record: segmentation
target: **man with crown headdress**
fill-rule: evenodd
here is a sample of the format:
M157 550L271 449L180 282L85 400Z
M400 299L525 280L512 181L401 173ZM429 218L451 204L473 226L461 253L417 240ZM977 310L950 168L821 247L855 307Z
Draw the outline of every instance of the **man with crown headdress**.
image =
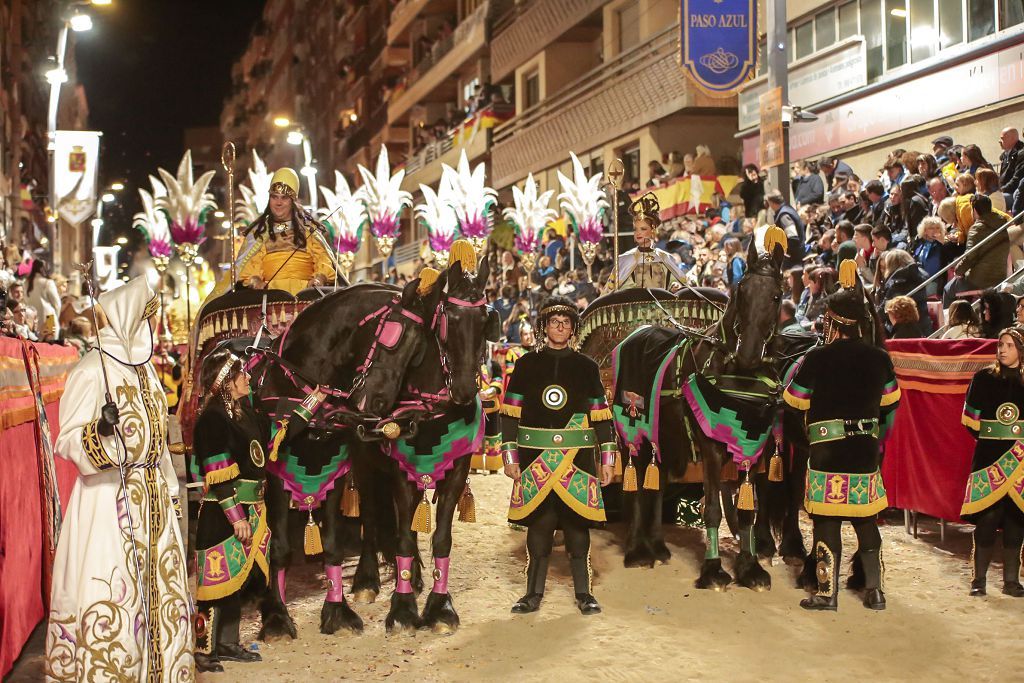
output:
M154 325L160 303L143 276L100 296L98 304L105 314L106 324L97 332L101 350L90 350L70 373L60 405L60 431L56 443L57 451L77 466L79 480L68 503L54 562L44 670L47 681L117 680L174 683L194 680L192 623L182 539L179 527L178 481L167 445L167 408L164 393L152 365Z
M669 253L654 246L657 240L657 230L661 223L660 208L656 196L649 192L630 204L630 212L633 217L635 248L620 255L617 265L616 284L619 289L636 287L641 288L677 289L683 285L685 278L685 272Z
M841 289L826 300L825 344L809 351L782 395L787 404L804 412L810 450L804 506L813 520L817 594L800 602L806 610L837 610L838 574L842 554L841 527L843 520L851 521L858 539L858 554L864 570L864 606L878 611L885 608L882 580L881 538L877 525L877 514L888 506L880 469L881 461L880 442L893 419L901 395L891 360L884 348L872 344L878 325L857 274L856 262L848 259L839 266Z
M335 270L322 237L323 226L298 204L299 179L292 168L281 168L273 175L267 209L246 230L246 234L255 240L250 249L240 258L239 281L251 287L281 289L294 295L307 287L327 285L335 279Z

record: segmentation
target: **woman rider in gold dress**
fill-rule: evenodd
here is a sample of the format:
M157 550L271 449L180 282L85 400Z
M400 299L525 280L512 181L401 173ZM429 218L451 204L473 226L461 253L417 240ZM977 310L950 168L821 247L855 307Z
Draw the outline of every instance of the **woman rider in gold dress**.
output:
M322 242L314 236L314 231L321 229L321 225L296 202L299 185L297 173L291 168L281 168L274 175L271 182L268 206L264 213L247 228L246 234L251 234L255 241L253 248L244 260L239 271L239 281L256 289L268 288L284 290L293 295L308 287L325 285L334 280L335 274L332 262Z

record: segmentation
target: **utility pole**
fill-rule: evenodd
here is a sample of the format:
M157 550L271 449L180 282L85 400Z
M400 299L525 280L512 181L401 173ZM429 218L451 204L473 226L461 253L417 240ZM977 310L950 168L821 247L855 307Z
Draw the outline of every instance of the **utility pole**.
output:
M783 108L787 110L789 104L788 87L788 55L789 51L785 0L766 0L768 29L766 50L769 88L780 88ZM769 179L773 187L782 193L788 204L790 197L790 169L789 132L790 122L784 114L783 119L782 145L783 149L783 163L769 170Z

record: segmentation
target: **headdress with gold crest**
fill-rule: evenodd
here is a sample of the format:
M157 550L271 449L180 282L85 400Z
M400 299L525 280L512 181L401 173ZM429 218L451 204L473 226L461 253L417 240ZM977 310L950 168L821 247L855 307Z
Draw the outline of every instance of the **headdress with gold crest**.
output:
M859 337L861 324L865 322L869 316L861 282L857 272L857 263L851 259L845 259L839 266L838 279L840 289L826 299L825 332L826 343L833 341L842 333L852 337Z
M630 212L634 219L645 219L655 228L661 224L660 207L657 197L653 192L648 192L634 201L630 206Z
M275 172L272 178L269 190L270 194L279 194L287 196L294 200L298 199L299 186L300 188L298 174L292 168L286 167L282 167Z

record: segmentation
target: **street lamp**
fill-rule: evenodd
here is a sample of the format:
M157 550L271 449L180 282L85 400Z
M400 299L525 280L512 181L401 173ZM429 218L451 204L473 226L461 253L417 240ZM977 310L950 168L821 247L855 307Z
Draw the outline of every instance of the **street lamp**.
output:
M111 190L118 192L123 190L125 186L123 183L118 181L111 184Z
M60 85L68 81L68 75L65 69L61 67L54 67L45 72L45 77L50 86L55 86L59 89Z
M276 127L282 128L286 128L292 124L289 118L285 116L278 116L274 118L273 122Z
M106 203L110 203L115 201L115 195L110 192L105 192L101 197L102 202Z
M286 142L291 145L296 146L302 145L305 137L301 131L297 130L292 130L287 133Z
M92 19L90 15L76 11L76 13L72 15L68 21L71 29L76 32L82 32L91 30L93 26Z

